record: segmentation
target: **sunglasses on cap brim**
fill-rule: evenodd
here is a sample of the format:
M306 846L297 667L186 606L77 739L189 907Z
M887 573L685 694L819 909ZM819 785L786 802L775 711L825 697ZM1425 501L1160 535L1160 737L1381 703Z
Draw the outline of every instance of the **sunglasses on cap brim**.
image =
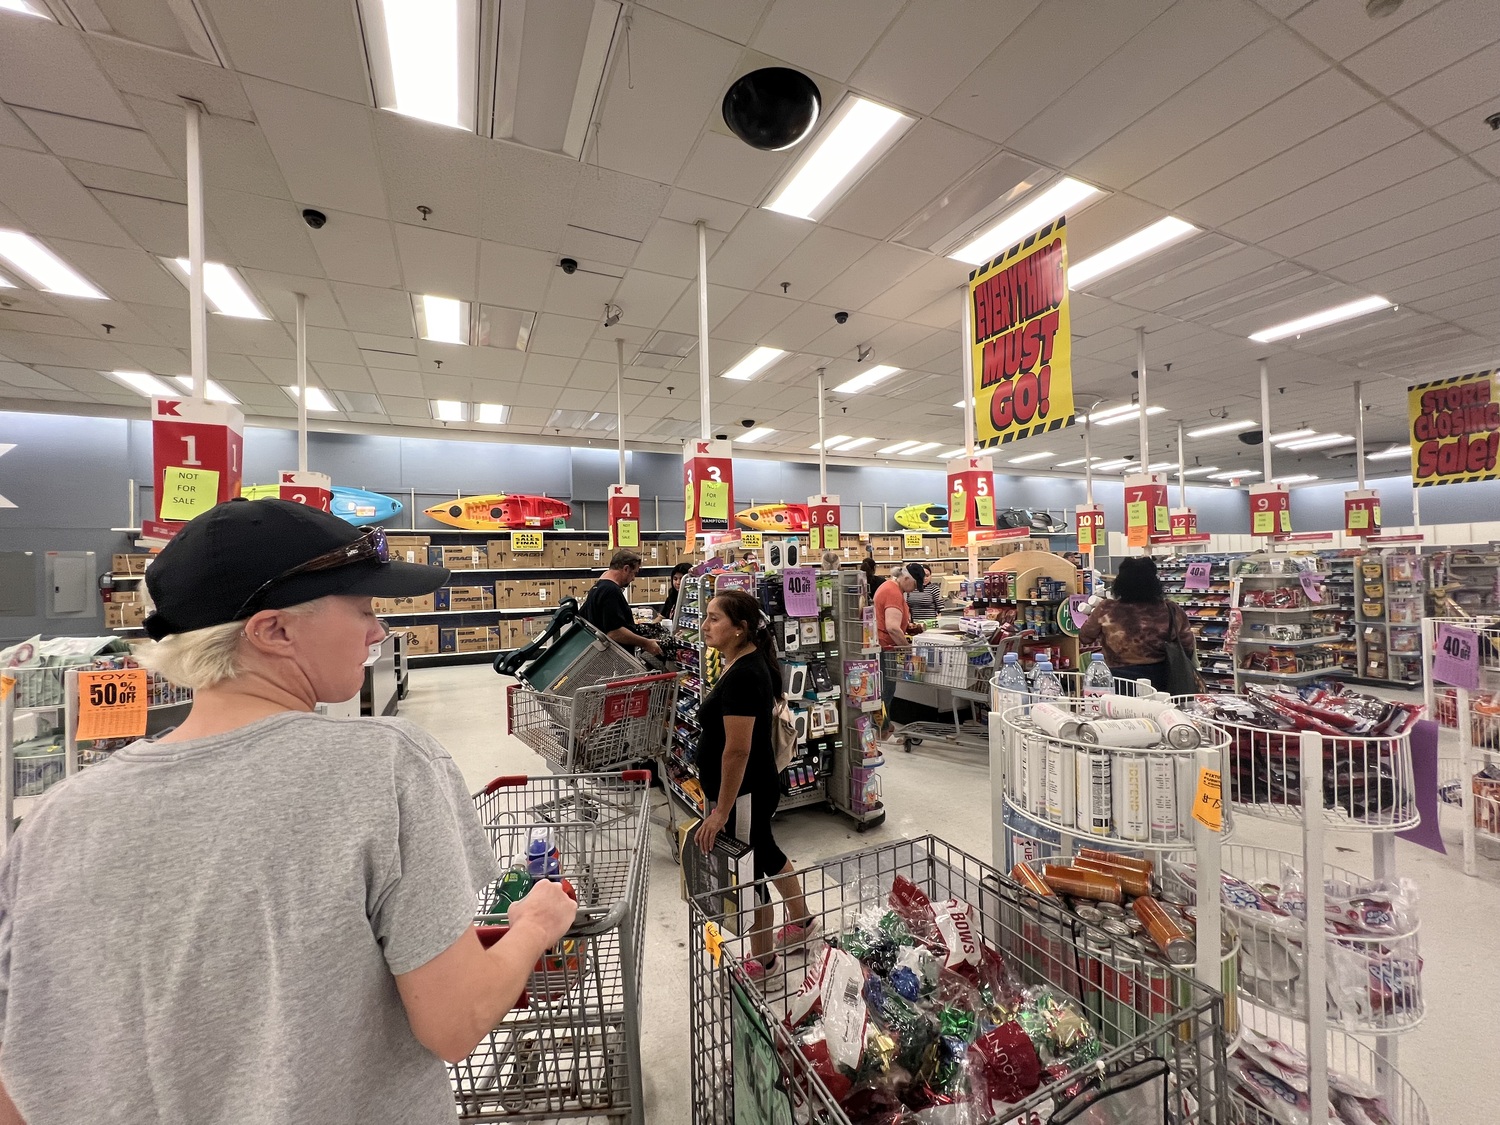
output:
M255 590L237 610L232 620L242 620L258 612L266 595L283 582L301 575L335 569L370 561L385 564L390 563L390 554L383 529L376 527L365 530L358 539L299 564L271 578Z

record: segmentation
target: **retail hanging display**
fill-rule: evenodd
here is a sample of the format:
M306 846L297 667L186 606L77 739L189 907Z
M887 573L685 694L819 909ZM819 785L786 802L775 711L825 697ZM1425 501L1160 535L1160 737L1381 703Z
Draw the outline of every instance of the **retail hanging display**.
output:
M1408 413L1412 479L1415 487L1489 480L1500 476L1500 395L1496 388L1497 371L1488 370L1412 386L1408 392Z
M807 507L809 522L809 550L813 553L830 550L836 551L840 548L841 526L840 501L837 495L821 494L809 497Z
M1251 534L1257 536L1285 535L1291 532L1289 489L1283 482L1264 482L1249 485Z
M229 404L186 398L157 397L152 399L154 518L143 522L143 538L158 542L169 540L185 521L240 493L243 464L243 414Z
M356 526L387 523L399 516L405 507L399 500L378 493L341 486L332 486L330 503L327 510ZM293 499L287 493L287 484L271 484L249 485L242 488L240 495L247 499L256 500L270 498Z
M1344 530L1346 535L1363 537L1375 534L1381 530L1381 507L1379 493L1373 490L1349 490L1344 495Z
M1160 472L1129 474L1124 479L1125 523L1128 546L1145 548L1154 537L1170 537L1169 512L1166 479Z
M950 501L948 520L952 546L966 549L970 540L970 533L996 529L996 510L992 459L987 456L970 456L950 460L947 464L947 489Z
M733 485L732 445L728 440L710 439L695 439L684 443L683 460L684 511L684 534L690 540L702 534L729 531L732 523Z
M513 528L553 528L565 526L572 513L571 505L564 501L544 496L500 493L462 497L426 508L424 514L436 521L459 529L480 531Z

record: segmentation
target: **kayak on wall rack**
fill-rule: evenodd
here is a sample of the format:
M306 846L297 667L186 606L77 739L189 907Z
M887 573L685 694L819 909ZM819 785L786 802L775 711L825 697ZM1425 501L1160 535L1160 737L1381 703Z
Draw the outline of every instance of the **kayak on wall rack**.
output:
M936 504L912 504L897 510L893 518L898 526L908 530L930 532L948 530L947 507Z
M735 517L740 526L750 530L765 531L806 531L809 525L809 508L806 504L778 503L751 507L736 513Z
M459 529L479 531L519 528L555 528L571 517L571 505L564 501L544 496L521 494L487 494L457 498L425 509L425 514L434 520Z
M332 486L331 512L353 525L360 526L384 523L396 518L404 509L404 505L399 501L385 495L364 490L338 486ZM254 500L279 497L281 486L277 484L262 484L243 487L240 494L243 498Z

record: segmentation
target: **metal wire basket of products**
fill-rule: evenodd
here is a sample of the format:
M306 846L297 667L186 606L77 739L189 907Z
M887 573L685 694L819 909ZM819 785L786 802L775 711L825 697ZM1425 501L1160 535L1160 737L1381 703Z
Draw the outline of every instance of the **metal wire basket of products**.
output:
M656 673L614 679L582 687L568 695L537 691L518 683L507 688L508 731L537 752L560 773L591 773L665 756L669 744L679 684L674 673Z

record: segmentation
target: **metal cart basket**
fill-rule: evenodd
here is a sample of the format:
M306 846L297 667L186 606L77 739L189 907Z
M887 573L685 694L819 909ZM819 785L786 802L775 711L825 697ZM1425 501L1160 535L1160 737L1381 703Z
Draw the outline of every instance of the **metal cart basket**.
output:
M449 1066L460 1119L467 1121L550 1120L561 1117L597 1117L644 1122L639 1036L641 952L649 871L647 852L649 774L643 770L614 774L497 778L474 796L476 811L503 870L523 864L532 837L544 833L556 850L560 874L574 887L580 909L568 936L540 959L516 1005L465 1061ZM499 897L504 878L480 895L475 915L481 941L490 946L504 935L507 901Z
M1079 923L978 860L930 835L829 859L799 872L809 909L826 937L838 935L846 924L877 901L883 907L895 876L904 876L936 903L953 897L970 904L976 937L1000 955L1025 986L1048 984L1079 1001L1099 1035L1102 1052L1094 1062L1066 1077L1044 1076L1042 1086L989 1121L1044 1121L1063 1091L1083 1080L1153 1057L1165 1060L1172 1125L1223 1123L1229 1121L1221 994L1166 966L1142 987L1130 962L1104 931ZM693 898L690 908L690 1059L694 1125L740 1121L849 1123L850 1119L788 1029L786 1019L811 957L780 956L762 981L752 982L743 969L749 940L720 928L714 918L725 902L718 891Z
M670 740L678 689L677 676L669 672L610 680L579 688L568 695L551 694L516 684L507 689L508 731L537 752L560 773L591 773L664 757Z

